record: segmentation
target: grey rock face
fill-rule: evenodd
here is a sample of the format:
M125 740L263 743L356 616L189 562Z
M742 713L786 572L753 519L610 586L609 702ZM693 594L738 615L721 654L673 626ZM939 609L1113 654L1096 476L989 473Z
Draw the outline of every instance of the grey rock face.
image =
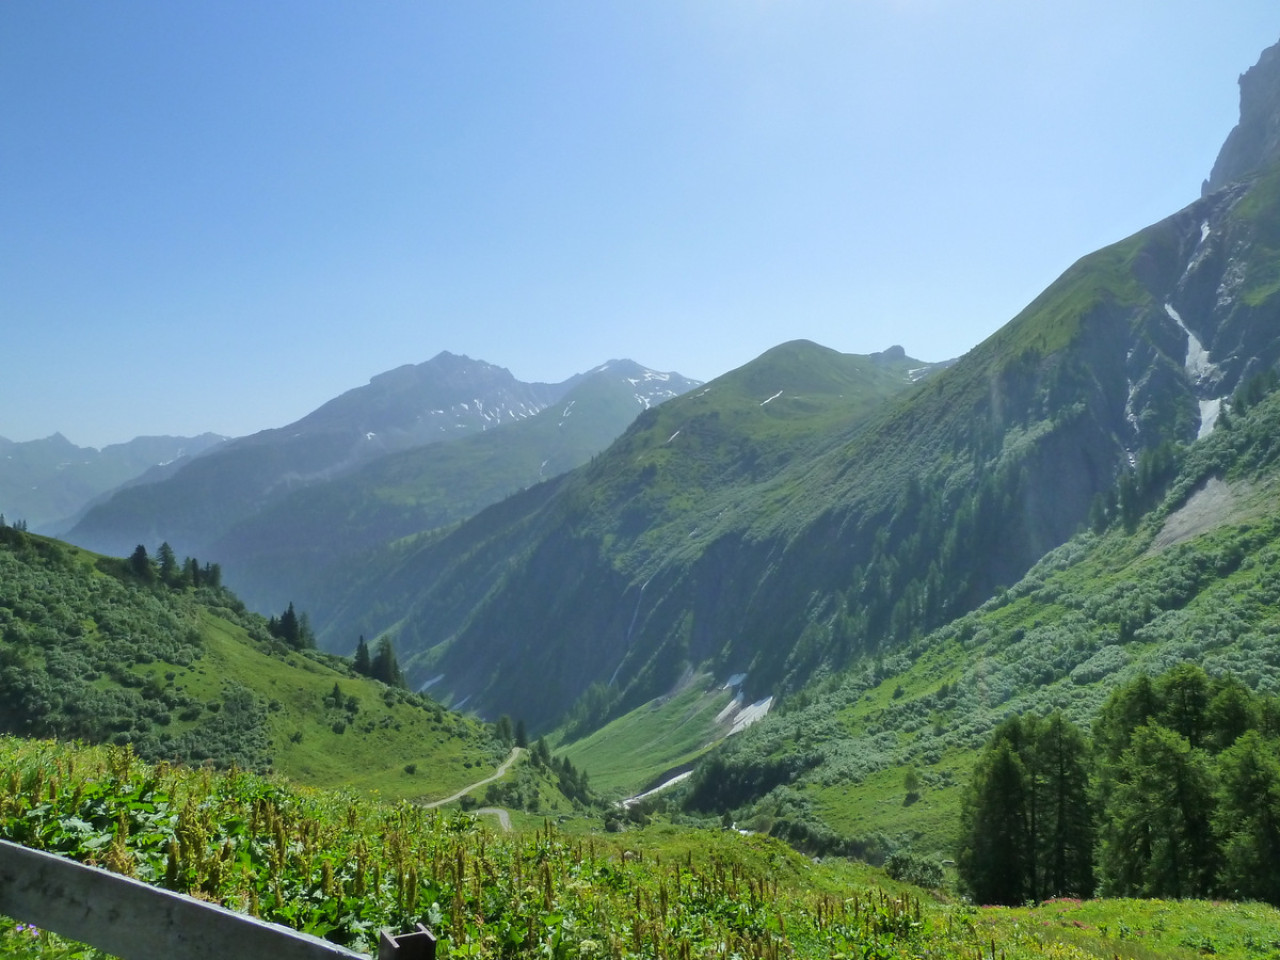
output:
M1258 63L1240 76L1240 120L1224 143L1209 178L1203 186L1202 193L1206 195L1280 159L1280 42L1263 52Z

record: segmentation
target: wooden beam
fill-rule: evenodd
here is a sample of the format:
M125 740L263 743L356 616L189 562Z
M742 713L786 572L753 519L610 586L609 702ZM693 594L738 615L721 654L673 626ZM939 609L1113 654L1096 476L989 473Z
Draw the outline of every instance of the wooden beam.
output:
M128 960L227 960L353 960L364 956L324 940L97 868L0 840L0 913Z

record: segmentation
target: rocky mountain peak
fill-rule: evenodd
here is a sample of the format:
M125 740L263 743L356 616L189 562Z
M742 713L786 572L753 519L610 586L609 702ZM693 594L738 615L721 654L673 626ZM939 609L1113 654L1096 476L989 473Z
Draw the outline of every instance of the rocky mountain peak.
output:
M1240 76L1240 120L1228 136L1216 160L1209 178L1203 185L1202 194L1206 195L1280 159L1280 42L1263 51L1258 63Z

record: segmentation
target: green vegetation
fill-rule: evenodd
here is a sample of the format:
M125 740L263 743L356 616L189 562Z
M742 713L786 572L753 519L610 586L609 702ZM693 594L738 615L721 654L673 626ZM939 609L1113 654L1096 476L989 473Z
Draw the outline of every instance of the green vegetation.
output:
M1089 895L1093 889L1095 831L1100 836L1096 867L1102 890L1114 895L1182 898L1212 895L1280 903L1280 762L1280 697L1257 697L1229 673L1210 679L1197 665L1183 662L1158 678L1138 677L1113 691L1094 722L1092 750L1087 750L1081 733L1058 713L1046 720L1013 717L998 728L976 767L963 816L960 873L979 901L1012 904L1059 895Z
M669 691L687 670L748 674L747 696L796 694L816 677L846 669L868 655L890 655L987 600L1079 529L1098 495L1111 491L1130 453L1194 437L1199 410L1164 330L1170 321L1153 286L1172 281L1181 241L1165 223L1081 260L1002 331L947 369L935 370L894 350L869 357L845 356L805 342L787 343L696 391L647 412L603 454L563 479L506 501L452 530L406 548L386 566L375 560L336 610L344 633L395 631L411 677L422 681L442 674L442 690L465 691L480 708L518 712L543 731L568 722L575 738ZM1130 363L1158 367L1160 389L1124 397Z
M1058 713L1045 720L1014 717L1000 726L976 768L962 817L962 847L958 858L960 874L978 902L1013 905L1060 896L1091 896L1094 887L1093 866L1094 829L1086 748L1081 733Z
M477 780L506 753L487 728L407 691L357 676L345 660L292 647L217 583L217 565L151 563L144 549L128 561L105 558L10 527L0 527L0 729L13 733L128 745L148 759L279 771L301 782L407 797L441 797ZM293 616L301 638L306 615Z
M526 833L493 834L464 812L442 813L295 787L234 770L223 774L143 765L125 748L89 749L0 738L0 837L77 858L369 951L381 926L404 931L421 921L437 931L443 957L698 957L931 958L949 960L996 954L1009 960L1192 957L1204 949L1226 958L1269 956L1279 949L1280 913L1261 906L1149 901L1055 902L1027 911L956 906L868 868L836 860L818 866L768 838L657 825L616 837L563 835L546 823ZM22 959L83 956L75 945L0 922L0 947Z

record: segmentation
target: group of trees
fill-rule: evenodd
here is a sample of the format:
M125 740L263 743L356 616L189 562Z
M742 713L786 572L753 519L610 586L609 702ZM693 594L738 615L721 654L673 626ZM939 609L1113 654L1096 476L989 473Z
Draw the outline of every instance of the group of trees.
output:
M1090 807L1087 753L1083 735L1059 713L1046 719L1013 717L999 727L979 763L962 813L964 843L957 860L960 873L971 890L982 902L1013 904L1065 894L1089 896L1094 889L1093 860L1094 825Z
M287 608L279 617L273 616L268 619L267 628L269 634L295 649L314 649L316 645L314 632L311 627L308 615L304 612L299 615L295 610L294 605L291 601Z
M528 742L525 721L519 718L513 725L510 716L501 715L495 725L494 732L497 739L506 747L517 747L524 748L528 746Z
M352 666L356 673L382 681L390 686L405 687L406 683L404 675L399 665L390 639L385 636L380 638L372 655L364 636L360 635L353 659Z
M184 587L222 589L222 573L220 565L215 563L205 563L202 567L196 558L186 557L180 564L173 549L167 542L163 542L157 550L155 558L151 557L144 545L139 544L127 560L125 566L134 577L146 583L158 582L166 586L179 589Z
M962 846L958 860L961 877L975 898L983 902L1010 904L1062 895L1090 896L1096 883L1106 895L1177 898L1218 896L1280 903L1280 700L1254 694L1233 676L1210 678L1197 665L1181 664L1155 680L1142 676L1113 692L1094 723L1091 742L1062 716L1011 718L997 729L975 770L962 815Z
M576 769L567 756L552 754L544 738L539 738L534 744L530 752L530 759L535 768L546 769L556 776L559 789L566 796L573 800L586 805L592 804L594 798L590 788L587 771Z

